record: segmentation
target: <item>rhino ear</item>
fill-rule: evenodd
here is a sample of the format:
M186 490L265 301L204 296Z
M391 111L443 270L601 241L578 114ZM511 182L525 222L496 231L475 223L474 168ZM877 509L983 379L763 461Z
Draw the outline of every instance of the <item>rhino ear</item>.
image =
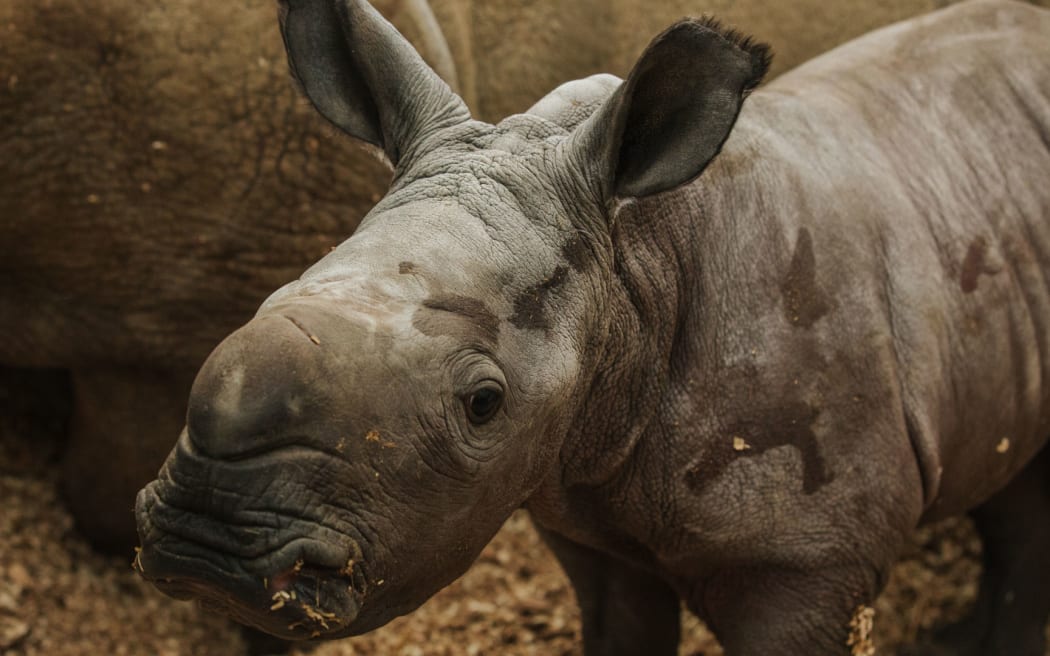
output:
M316 109L330 122L352 136L381 148L395 166L417 141L433 131L468 120L471 116L464 103L422 59L412 46L365 0L280 0L280 25L292 73Z
M642 197L677 187L696 178L719 152L734 124L746 95L762 80L772 58L769 47L722 28L711 19L686 19L673 25L652 41L620 88L577 130L573 146L595 172L605 198Z

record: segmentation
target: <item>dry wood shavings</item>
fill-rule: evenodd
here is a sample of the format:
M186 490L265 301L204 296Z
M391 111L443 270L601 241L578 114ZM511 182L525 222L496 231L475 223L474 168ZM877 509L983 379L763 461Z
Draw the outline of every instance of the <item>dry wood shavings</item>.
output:
M7 649L15 647L29 634L30 627L26 622L15 617L8 617L0 616L0 649Z
M286 591L278 591L272 595L271 599L274 603L270 607L270 611L277 611L284 607L287 603L295 598L295 594L294 591L290 592Z
M329 628L328 621L333 621L337 619L337 615L333 613L314 607L305 603L301 603L302 608L308 618L318 624L325 629Z
M46 471L39 477L29 473L0 476L0 498L5 501L0 517L0 652L6 656L85 656L89 654L109 654L127 656L235 656L245 653L239 630L219 614L203 612L197 605L177 601L163 595L128 566L132 554L110 557L95 554L76 532L56 490L58 483L57 471ZM0 472L4 471L8 451L4 442L10 438L0 435Z
M349 559L344 567L338 571L339 574L347 577L351 577L353 573L355 564L355 559Z
M875 656L876 650L872 639L873 621L875 612L874 608L867 606L860 606L854 612L849 624L850 633L846 643L851 649L851 656Z

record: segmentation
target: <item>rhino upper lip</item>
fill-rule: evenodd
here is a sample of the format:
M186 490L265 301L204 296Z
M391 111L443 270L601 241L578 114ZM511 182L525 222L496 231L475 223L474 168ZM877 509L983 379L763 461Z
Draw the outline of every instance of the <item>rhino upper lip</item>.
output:
M365 596L374 591L361 547L365 542L342 513L329 518L324 509L330 507L319 497L294 509L282 504L272 485L279 479L290 485L298 500L309 481L288 474L287 464L294 461L312 471L320 467L347 466L344 460L331 460L332 454L308 445L284 444L235 459L211 457L197 449L185 431L158 479L141 491L135 508L143 546L135 567L162 591L177 598L196 598L242 622L278 635L298 639L324 634L344 634L355 622Z
M220 548L183 527L166 526L156 509L165 507L189 515L202 516L199 512L181 509L168 503L158 492L154 483L142 491L138 511L144 547L135 559L135 568L167 595L183 599L196 598L244 623L292 637L301 638L340 631L353 621L369 586L359 549L325 542L309 536L296 537L260 556L247 558Z
M197 450L188 432L184 432L177 443L173 461L166 464L157 479L140 492L141 509L136 513L140 520L160 531L250 564L270 565L266 561L299 540L313 544L316 565L337 570L345 566L347 559L361 560L361 537L347 521L332 522L276 503L280 497L271 493L275 472L285 469L284 463L294 459L316 470L318 460L345 466L344 460L330 460L332 454L326 450L302 444L285 444L233 459L211 457ZM299 537L276 544L263 538L274 535L297 533ZM341 548L350 552L347 556L331 553ZM271 498L273 503L260 507L262 498ZM318 500L311 506L332 508ZM238 491L231 481L244 483ZM193 523L186 518L197 518Z
M184 517L195 517L205 522L204 526L227 523L248 536L270 530L276 532L292 530L287 526L246 525L230 518L220 517L170 501L157 489L159 482L155 482L142 491L143 499L139 522L149 527L150 531L173 538L208 552L234 559L246 575L258 572L289 571L296 567L296 562L309 560L312 568L336 573L346 569L350 562L360 562L362 557L358 543L353 537L310 518L296 515L273 515L284 519L289 524L300 522L311 525L314 530L309 533L302 532L272 548L258 553L252 553L246 550L239 552L217 539L208 539L206 530L189 530L185 526L173 523L161 510L170 510ZM343 539L336 541L323 538L324 534ZM150 542L157 543L160 539L154 538Z

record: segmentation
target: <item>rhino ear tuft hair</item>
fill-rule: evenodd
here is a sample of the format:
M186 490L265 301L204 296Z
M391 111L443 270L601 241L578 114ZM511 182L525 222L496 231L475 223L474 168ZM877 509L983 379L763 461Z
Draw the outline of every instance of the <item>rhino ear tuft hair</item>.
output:
M695 21L700 26L718 34L725 40L734 45L740 50L747 55L750 65L750 74L744 82L743 93L745 97L760 84L771 66L773 55L771 47L767 44L757 41L751 36L732 28L724 27L718 19L710 16L706 16Z
M465 104L423 60L408 41L365 0L279 0L279 20L292 74L305 94L322 116L349 135L381 148L395 166L414 145L433 131L469 120L470 114Z
M760 83L771 62L771 48L735 31L723 29L714 19L685 19L671 26L651 42L621 87L577 130L573 146L583 157L577 161L592 162L605 198L642 197L672 189L695 179L716 156L729 135L746 96Z

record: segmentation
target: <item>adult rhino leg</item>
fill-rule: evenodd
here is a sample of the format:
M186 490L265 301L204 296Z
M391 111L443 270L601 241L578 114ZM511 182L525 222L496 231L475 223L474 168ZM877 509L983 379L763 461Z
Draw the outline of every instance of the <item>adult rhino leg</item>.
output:
M70 411L70 396L68 372L58 369L35 369L0 366L0 445L15 449L15 454L35 453L41 457L29 459L43 464L48 460L66 432ZM15 467L22 467L27 459L15 457Z
M674 590L662 580L623 561L575 543L537 526L542 537L555 554L574 587L582 616L585 656L611 656L643 654L658 656L677 654L680 638L680 599Z
M1044 449L1009 485L971 513L983 543L983 571L975 607L968 618L939 632L931 645L918 648L911 653L941 656L1043 656L1046 648L1045 629L1050 612L1050 479L1050 449Z
M166 456L173 446L185 422L186 404L194 373L126 369L74 370L72 374L73 408L69 431L69 440L62 464L62 488L79 530L100 550L129 552L137 543L133 508L137 491L155 477Z

